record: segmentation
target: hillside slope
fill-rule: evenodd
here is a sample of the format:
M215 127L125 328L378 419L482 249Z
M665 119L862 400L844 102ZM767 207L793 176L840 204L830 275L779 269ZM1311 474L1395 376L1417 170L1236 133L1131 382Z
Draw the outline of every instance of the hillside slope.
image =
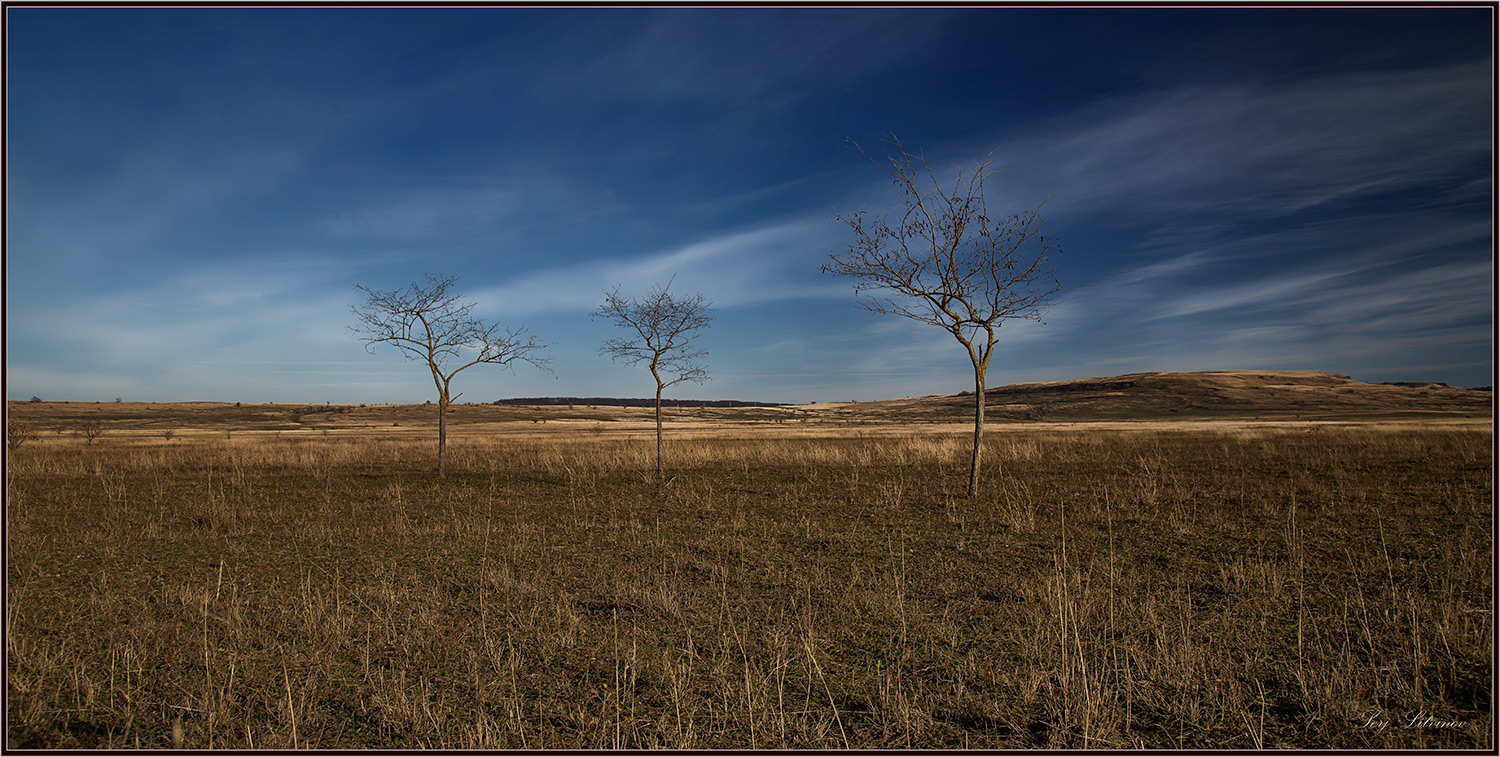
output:
M987 419L996 420L1100 420L1145 418L1325 418L1374 417L1490 416L1492 393L1431 382L1364 383L1341 374L1313 371L1254 370L1216 370L1212 371L1136 373L1112 377L1015 384L986 390ZM956 420L973 416L973 396L969 393L860 403L859 414L905 420Z

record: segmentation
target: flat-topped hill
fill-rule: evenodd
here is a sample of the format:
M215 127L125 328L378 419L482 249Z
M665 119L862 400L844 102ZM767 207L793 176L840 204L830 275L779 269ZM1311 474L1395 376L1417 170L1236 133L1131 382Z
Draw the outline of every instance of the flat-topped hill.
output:
M1490 416L1493 392L1422 381L1365 383L1342 374L1314 371L1262 370L1214 370L1210 371L1133 373L1119 376L1024 383L995 387L986 391L987 420L1104 420L1231 417L1300 418ZM973 416L973 392L959 394L823 406L831 410L891 419L956 419Z

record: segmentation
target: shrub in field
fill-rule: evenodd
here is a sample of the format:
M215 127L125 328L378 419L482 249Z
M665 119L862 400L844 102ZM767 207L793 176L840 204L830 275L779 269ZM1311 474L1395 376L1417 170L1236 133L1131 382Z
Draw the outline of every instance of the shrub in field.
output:
M25 420L10 417L7 421L7 449L13 451L19 448L25 443L36 440L41 436L35 423Z
M104 422L96 419L90 419L80 423L75 431L75 436L81 436L86 440L86 444L92 445L95 440L105 432Z

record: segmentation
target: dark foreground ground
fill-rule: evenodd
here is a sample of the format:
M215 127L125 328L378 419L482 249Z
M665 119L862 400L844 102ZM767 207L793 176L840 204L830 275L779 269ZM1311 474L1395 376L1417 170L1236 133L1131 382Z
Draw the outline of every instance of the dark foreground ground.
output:
M1410 426L1018 431L991 435L984 495L962 499L968 458L962 434L682 440L668 445L671 483L656 487L651 442L595 436L453 439L448 478L433 478L430 439L392 436L41 438L10 453L7 475L6 647L8 748L674 748L1493 748L1491 440L1489 429Z

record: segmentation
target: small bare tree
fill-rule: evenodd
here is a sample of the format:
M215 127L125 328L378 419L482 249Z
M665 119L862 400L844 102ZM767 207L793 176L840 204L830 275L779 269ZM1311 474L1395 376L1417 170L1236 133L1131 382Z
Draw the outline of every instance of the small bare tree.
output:
M40 436L40 432L36 424L32 421L13 418L7 418L7 449L12 452L28 442L38 440Z
M655 409L657 448L657 481L664 480L663 457L662 395L666 388L685 381L703 383L709 379L706 369L697 362L707 354L706 350L694 348L692 342L710 322L709 305L700 294L689 297L678 297L669 293L670 279L666 286L657 286L642 299L630 299L621 294L620 287L605 291L605 302L590 316L609 320L619 327L633 333L623 338L606 340L599 352L619 362L635 365L645 362L656 382Z
M81 422L77 431L75 431L75 436L80 434L86 439L86 445L91 446L94 440L103 434L105 430L103 422L96 419L91 419Z
M993 152L971 167L959 167L951 189L945 188L920 154L912 155L895 135L889 137L895 152L877 160L850 139L861 154L888 172L904 197L897 211L871 216L862 211L837 217L852 229L854 238L844 256L833 255L823 271L856 278L855 295L873 290L880 293L859 303L872 312L897 315L941 328L954 336L968 350L975 376L975 427L968 496L978 493L984 423L986 374L1002 323L1013 318L1041 321L1047 307L1055 303L1059 284L1048 258L1059 251L1053 239L1041 235L1040 205L998 218L989 214L984 191L985 180L992 174Z
M373 354L376 345L388 344L400 349L407 359L424 363L430 371L438 394L439 439L438 444L438 476L445 475L446 447L446 411L462 394L451 394L451 382L458 373L475 365L490 364L513 367L516 361L525 362L550 373L550 360L541 354L547 345L527 335L525 327L511 331L485 323L471 316L476 305L451 292L457 278L424 274L424 281L413 283L404 289L374 290L361 285L354 286L367 296L365 304L351 308L359 322L350 329L366 343L366 349Z

